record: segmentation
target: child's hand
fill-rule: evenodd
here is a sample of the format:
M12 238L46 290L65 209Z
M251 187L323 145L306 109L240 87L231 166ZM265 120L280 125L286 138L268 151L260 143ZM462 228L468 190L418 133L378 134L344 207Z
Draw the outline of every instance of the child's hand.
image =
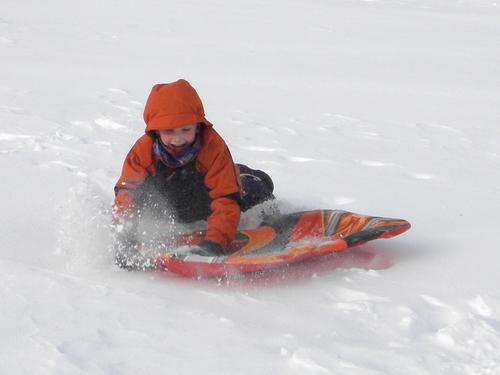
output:
M227 255L222 246L219 244L215 242L208 240L203 240L198 246L205 251L213 255L220 256Z
M187 246L179 249L183 254L190 254L209 257L222 256L227 255L223 249L222 246L212 241L204 240L198 245Z

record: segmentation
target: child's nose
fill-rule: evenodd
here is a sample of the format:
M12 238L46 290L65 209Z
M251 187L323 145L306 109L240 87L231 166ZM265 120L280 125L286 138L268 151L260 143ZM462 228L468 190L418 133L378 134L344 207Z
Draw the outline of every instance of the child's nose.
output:
M182 144L184 141L184 140L183 136L179 134L180 135L175 135L172 139L172 143L174 143L176 145Z

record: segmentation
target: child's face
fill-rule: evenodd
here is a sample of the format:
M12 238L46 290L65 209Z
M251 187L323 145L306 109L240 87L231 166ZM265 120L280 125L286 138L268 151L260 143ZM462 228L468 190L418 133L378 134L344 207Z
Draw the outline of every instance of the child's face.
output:
M197 124L190 124L192 125L187 125L180 128L172 129L159 130L158 133L161 139L164 144L176 147L181 147L190 145L195 139L197 131Z

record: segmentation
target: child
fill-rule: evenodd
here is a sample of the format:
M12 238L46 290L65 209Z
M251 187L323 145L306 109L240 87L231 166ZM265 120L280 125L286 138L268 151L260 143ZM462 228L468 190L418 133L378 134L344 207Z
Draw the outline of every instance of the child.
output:
M274 199L272 179L263 172L235 164L225 143L206 118L201 100L192 86L184 79L172 83L158 84L153 87L145 106L144 117L146 124L145 135L138 139L126 157L121 175L115 187L114 220L122 229L118 236L118 245L116 253L116 261L119 266L127 268L137 268L143 260L137 250L136 230L139 217L146 211L153 211L161 216L170 213L177 222L188 223L205 219L208 225L206 237L198 246L194 246L190 251L202 255L222 255L234 237L239 223L241 212L267 200Z

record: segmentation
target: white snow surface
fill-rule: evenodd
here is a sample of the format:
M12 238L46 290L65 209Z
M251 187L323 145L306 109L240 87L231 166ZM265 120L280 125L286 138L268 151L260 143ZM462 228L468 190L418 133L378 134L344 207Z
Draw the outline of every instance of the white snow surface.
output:
M3 0L0 5L0 208L0 374L374 374L500 374L500 255L498 241L500 216L500 3L496 0L254 0L115 1ZM367 214L408 219L413 229L395 239L375 241L363 247L391 259L390 268L355 267L309 270L307 264L274 277L194 280L156 272L126 272L113 265L109 232L113 188L128 150L143 131L142 110L152 84L187 78L201 95L208 118L228 143L235 160L271 173L282 209L290 211L321 208L337 208Z

